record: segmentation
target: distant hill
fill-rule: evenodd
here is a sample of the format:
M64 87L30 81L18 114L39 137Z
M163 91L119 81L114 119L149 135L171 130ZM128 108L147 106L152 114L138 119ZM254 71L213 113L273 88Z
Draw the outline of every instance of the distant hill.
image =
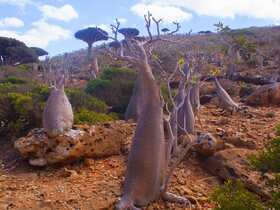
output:
M250 60L244 61L236 61L237 68L238 72L255 75L270 76L276 77L280 75L280 27L254 27L232 30L226 36L231 36L239 42L249 48L256 48L258 53L254 53L257 55L251 55ZM193 35L181 34L163 37L175 42L170 43L166 42L158 42L154 44L154 51L160 60L162 66L166 72L172 71L177 61L184 53L199 50L214 54L220 50L223 44L221 41L220 35L216 33L202 33ZM67 53L67 65L69 70L75 75L80 76L86 71L87 67L85 64L86 54L86 50L82 49L74 52ZM98 55L101 69L108 65L121 66L126 66L131 64L129 64L114 60L108 56L102 49ZM59 55L51 59L57 63L61 63L61 61L66 55ZM241 48L240 53L244 53ZM97 46L94 50L101 47ZM227 59L231 59L229 55ZM155 69L159 67L154 66Z

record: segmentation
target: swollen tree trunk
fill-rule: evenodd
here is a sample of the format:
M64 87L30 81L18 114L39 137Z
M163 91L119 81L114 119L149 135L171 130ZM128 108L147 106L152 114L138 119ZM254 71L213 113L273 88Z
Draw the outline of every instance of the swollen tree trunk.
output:
M180 125L178 130L178 134L181 135L185 134L184 133L184 132L182 129L182 128L188 132L190 134L195 134L195 118L194 114L190 100L190 94L191 84L188 84L185 98L184 105L180 108L178 116L178 124Z
M196 115L199 111L200 107L200 83L198 80L197 83L193 85L190 91L190 99L194 114Z
M117 206L117 209L127 209L128 206L133 209L134 205L140 206L144 206L159 198L162 187L164 182L164 178L166 170L165 151L165 145L163 123L163 115L162 104L160 94L160 90L150 68L146 54L143 47L140 46L145 58L143 62L139 67L139 74L138 78L139 90L138 100L141 105L141 109L139 113L137 125L130 152L129 157L126 176L124 186L124 194L121 200Z
M137 98L138 99L139 90L139 86L138 77L134 85L133 92L128 105L125 114L125 120L133 119L136 122L138 118L138 114L139 110L138 106L139 106L138 102Z
M189 83L190 73L187 73L181 81L180 80L179 86L178 93L175 98L174 103L175 103L174 106L175 106L172 111L170 124L171 124L172 133L174 137L172 148L173 150L172 152L176 154L178 151L178 147L177 149L178 144L177 139L178 141L178 119L182 117L180 110L184 104L185 96L186 98L186 93L185 89L186 83ZM179 129L179 135L180 133L180 127Z

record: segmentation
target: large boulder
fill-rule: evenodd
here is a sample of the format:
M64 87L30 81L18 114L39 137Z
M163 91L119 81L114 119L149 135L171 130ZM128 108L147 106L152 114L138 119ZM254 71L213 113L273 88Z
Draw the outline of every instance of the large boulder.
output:
M233 148L235 149L228 149L218 152L213 156L207 159L204 165L208 171L224 180L240 180L244 183L245 187L259 195L264 199L269 198L269 192L266 186L265 181L259 172L252 170L248 162L248 157L256 152L246 149L239 149Z
M34 166L42 166L67 163L73 161L86 157L91 158L101 158L119 154L123 151L127 150L127 146L131 139L135 128L134 124L126 123L122 121L111 123L107 123L102 125L92 126L82 126L75 130L72 129L54 138L50 138L43 129L34 129L25 137L18 139L15 143L15 147L23 157L28 159L30 164Z
M272 83L274 84L270 84L259 87L259 88L245 99L245 103L248 105L253 106L267 106L276 105L280 106L280 83Z

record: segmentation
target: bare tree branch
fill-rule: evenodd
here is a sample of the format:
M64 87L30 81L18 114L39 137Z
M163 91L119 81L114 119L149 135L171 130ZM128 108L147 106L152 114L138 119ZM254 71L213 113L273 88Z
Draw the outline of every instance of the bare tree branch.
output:
M181 26L179 22L173 22L174 25L176 25L176 29L173 31L168 34L171 35L172 35L176 33L180 30Z
M144 15L145 23L146 23L146 27L150 40L154 39L153 38L150 28L151 26L151 19L152 15L148 10L148 14L146 15Z
M160 26L159 25L161 21L162 23L162 19L156 20L154 17L152 18L156 25L157 29L157 34L158 40L160 37Z
M118 19L116 17L116 25L111 24L111 28L112 32L114 35L114 39L115 41L118 40L118 32L120 25L120 23Z

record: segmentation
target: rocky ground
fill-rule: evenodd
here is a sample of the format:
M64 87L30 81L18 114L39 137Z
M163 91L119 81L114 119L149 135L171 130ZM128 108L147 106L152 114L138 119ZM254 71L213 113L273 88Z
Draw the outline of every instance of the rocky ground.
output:
M62 166L48 167L40 169L29 166L27 161L19 157L15 152L11 143L7 143L7 141L2 141L0 148L0 160L2 160L0 171L0 209L27 210L35 210L39 209L48 210L90 210L113 209L114 204L120 195L122 183L124 178L125 166L127 159L127 154L117 155L102 159L86 159L70 164ZM242 148L253 152L263 148L264 144L274 136L274 129L280 117L280 108L274 107L250 108L245 112L233 115L221 113L215 104L211 104L202 107L201 114L202 128L198 126L198 130L205 132L211 132L219 140L227 145L226 148ZM208 198L214 188L222 183L221 174L212 174L206 169L205 164L207 160L192 152L189 157L186 157L176 170L172 178L170 189L174 193L191 198L194 209L211 209L215 206L210 202ZM170 209L174 210L185 209L179 205L172 204L159 201L150 205L147 209Z

